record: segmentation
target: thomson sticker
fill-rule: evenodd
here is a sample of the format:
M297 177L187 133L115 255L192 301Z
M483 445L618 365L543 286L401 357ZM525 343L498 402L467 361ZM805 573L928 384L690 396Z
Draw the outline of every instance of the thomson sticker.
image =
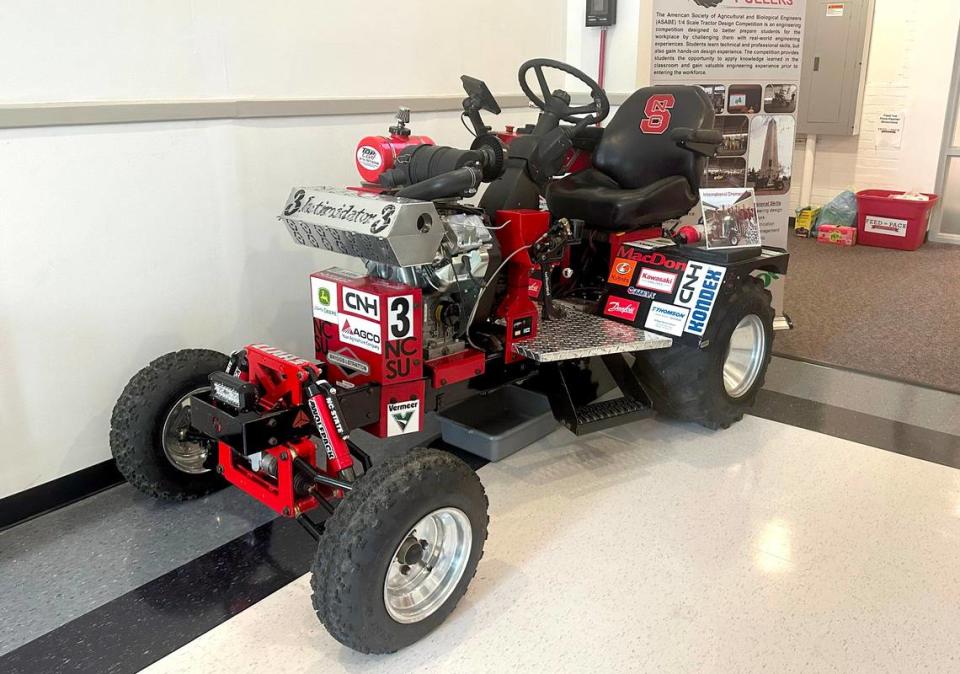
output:
M335 282L320 278L311 277L311 289L313 304L313 316L318 319L329 322L336 323L338 314L337 285Z
M669 304L654 301L651 304L644 327L659 332L681 337L689 315L689 309Z
M689 309L690 314L685 327L685 331L694 335L703 336L707 326L727 268L694 261L689 261L679 286L676 297L675 304Z
M391 437L393 436L418 432L420 429L420 400L414 400L405 402L391 403L387 403L387 435Z
M339 314L338 319L339 337L341 342L378 354L382 354L382 340L380 334L380 324L357 317L344 314Z

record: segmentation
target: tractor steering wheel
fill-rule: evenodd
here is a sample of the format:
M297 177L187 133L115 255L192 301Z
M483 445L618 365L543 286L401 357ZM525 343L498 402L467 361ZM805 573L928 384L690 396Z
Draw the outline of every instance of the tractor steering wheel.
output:
M586 125L598 123L607 117L610 105L607 96L601 87L590 77L578 69L563 62L544 58L538 58L527 61L520 66L518 76L521 89L531 102L542 111L555 115L558 119L575 124ZM543 68L552 68L571 75L589 87L592 103L579 106L570 106L570 95L560 89L554 93L550 90L543 72ZM543 98L536 95L527 83L527 74L532 69L535 73ZM581 115L589 115L586 119Z

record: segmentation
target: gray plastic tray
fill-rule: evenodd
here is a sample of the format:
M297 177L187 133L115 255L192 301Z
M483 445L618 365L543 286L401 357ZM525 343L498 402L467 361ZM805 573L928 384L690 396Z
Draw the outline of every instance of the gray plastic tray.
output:
M552 432L558 425L551 411L549 400L544 395L514 386L506 386L486 395L478 395L443 412L439 417L443 441L463 450L492 461L499 461Z

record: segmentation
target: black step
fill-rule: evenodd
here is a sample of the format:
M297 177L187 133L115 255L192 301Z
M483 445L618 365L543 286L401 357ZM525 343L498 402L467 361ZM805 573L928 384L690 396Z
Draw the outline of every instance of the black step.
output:
M643 402L629 397L623 397L615 399L592 403L579 407L575 409L575 419L565 422L566 426L578 435L594 432L615 426L627 423L650 416L652 412L651 408Z

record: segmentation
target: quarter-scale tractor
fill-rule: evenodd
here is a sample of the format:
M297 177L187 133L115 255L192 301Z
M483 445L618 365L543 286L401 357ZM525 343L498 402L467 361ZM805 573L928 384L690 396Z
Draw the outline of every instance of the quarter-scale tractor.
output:
M676 232L668 226L695 207L706 162L722 142L709 97L697 86L644 87L627 98L604 128L610 105L605 93L589 76L562 62L535 58L519 68L520 87L540 111L536 124L494 133L480 113L500 114L499 104L482 81L464 76L463 120L475 137L469 150L443 146L409 131L409 112L402 109L388 135L363 138L357 147L358 188L293 187L278 218L297 244L362 259L365 274L331 267L310 278L315 349L311 359L262 344L251 344L229 355L202 349L181 350L156 359L132 378L115 405L110 440L118 467L131 484L147 494L176 501L200 497L230 482L283 517L296 518L319 542L312 572L313 606L331 636L357 651L386 654L411 644L439 625L453 610L476 572L488 530L487 497L462 450L497 460L538 435L512 434L508 420L538 400L570 432L584 434L658 413L720 429L738 421L755 398L770 359L774 311L758 272L786 273L786 252L767 248L715 251L689 244L698 232ZM384 440L422 431L426 415L441 419L445 444L412 449L375 463L357 442L362 432ZM453 417L464 422L497 416L498 434L478 432L461 446L442 422ZM566 91L549 89L545 70L567 73L590 88L587 103L574 104ZM487 183L477 204L467 203Z

